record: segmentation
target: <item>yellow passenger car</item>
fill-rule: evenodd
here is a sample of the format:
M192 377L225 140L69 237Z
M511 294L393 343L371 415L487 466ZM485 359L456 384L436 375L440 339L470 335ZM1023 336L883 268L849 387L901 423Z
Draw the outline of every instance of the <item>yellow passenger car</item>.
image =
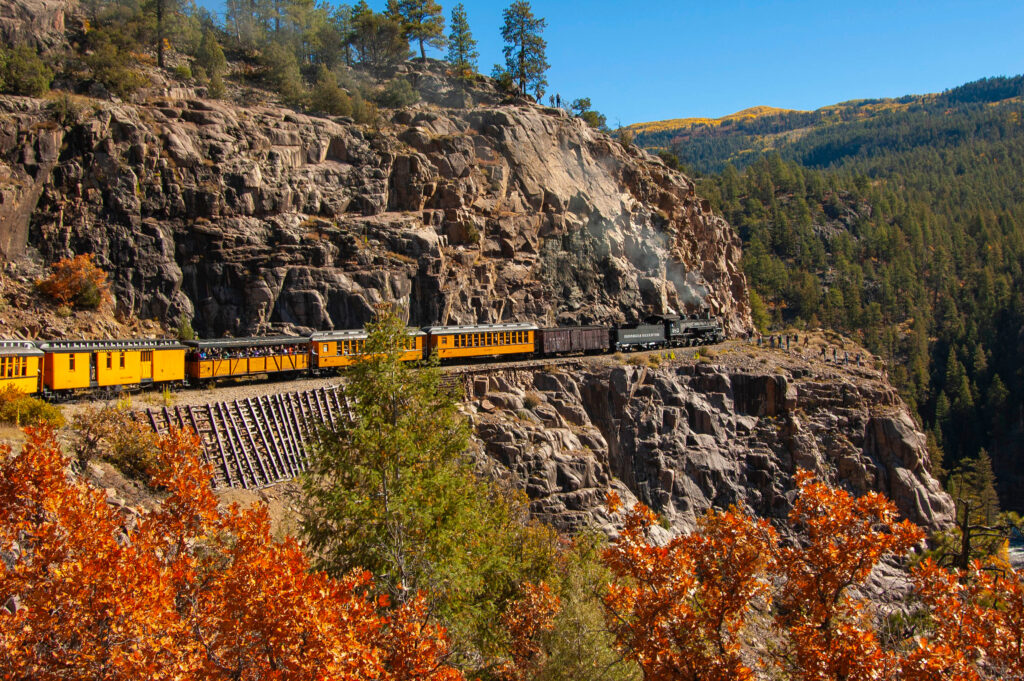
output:
M138 340L50 341L41 344L40 349L45 353L43 371L43 386L53 392L102 387L136 386L178 381L183 381L185 373L185 346L175 340L139 339Z
M349 330L347 331L334 331L314 333L311 338L312 364L315 369L333 368L350 366L356 362L359 356L363 355L367 333L363 330ZM415 361L423 359L426 335L423 331L411 327L407 332L404 352L400 356L400 361Z
M290 336L277 336L195 341L184 341L189 347L186 363L188 378L198 380L305 371L309 368L309 339Z
M435 354L442 359L525 354L534 353L537 325L525 323L510 323L506 324L463 326L443 326L427 328L429 352Z
M4 389L9 386L13 386L23 393L32 394L40 391L40 380L42 364L44 354L33 342L16 340L0 340L0 389Z

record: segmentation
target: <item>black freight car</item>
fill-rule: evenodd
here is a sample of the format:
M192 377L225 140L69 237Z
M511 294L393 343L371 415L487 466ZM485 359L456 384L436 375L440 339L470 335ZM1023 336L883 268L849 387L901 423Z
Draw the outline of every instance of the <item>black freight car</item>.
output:
M613 349L620 351L629 350L652 349L666 346L665 324L639 324L634 326L616 327L613 331Z
M584 326L580 327L559 327L539 329L538 334L537 352L542 355L551 355L573 353L607 352L611 347L611 327L597 326Z

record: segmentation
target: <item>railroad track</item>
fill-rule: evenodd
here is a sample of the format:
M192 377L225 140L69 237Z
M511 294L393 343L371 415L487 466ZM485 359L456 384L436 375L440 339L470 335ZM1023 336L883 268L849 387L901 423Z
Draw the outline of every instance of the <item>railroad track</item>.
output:
M144 409L136 418L142 418L158 433L167 433L172 427L192 429L199 436L205 459L214 469L214 487L261 488L294 478L308 467L308 448L321 440L321 428L335 428L342 420L351 421L354 416L350 403L339 385L315 390L272 394L207 404Z

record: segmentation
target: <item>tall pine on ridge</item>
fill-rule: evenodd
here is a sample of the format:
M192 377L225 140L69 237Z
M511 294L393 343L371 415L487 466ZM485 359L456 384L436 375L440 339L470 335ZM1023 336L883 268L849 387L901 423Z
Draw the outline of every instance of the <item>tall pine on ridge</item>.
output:
M388 0L387 15L402 22L405 37L418 42L421 60L425 60L425 45L440 49L447 43L444 34L444 19L441 6L433 0Z
M450 33L448 37L448 52L447 61L455 67L456 72L460 75L475 72L477 68L477 60L479 55L476 49L476 41L472 35L463 3L457 3L452 10L451 16Z
M544 74L550 65L546 60L546 42L540 35L546 26L546 19L534 17L529 1L518 0L510 5L503 13L504 23L501 33L505 44L503 48L507 72L518 85L521 91L526 93L532 90L538 100L542 97L548 83Z

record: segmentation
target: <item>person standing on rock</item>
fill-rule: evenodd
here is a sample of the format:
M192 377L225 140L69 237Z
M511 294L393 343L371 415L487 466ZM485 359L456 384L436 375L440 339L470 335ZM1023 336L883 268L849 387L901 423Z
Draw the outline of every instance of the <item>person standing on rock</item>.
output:
M833 363L837 363L837 348L833 347L832 350L832 355Z
M788 352L790 349L790 341L791 337L787 333L786 338L786 348Z

